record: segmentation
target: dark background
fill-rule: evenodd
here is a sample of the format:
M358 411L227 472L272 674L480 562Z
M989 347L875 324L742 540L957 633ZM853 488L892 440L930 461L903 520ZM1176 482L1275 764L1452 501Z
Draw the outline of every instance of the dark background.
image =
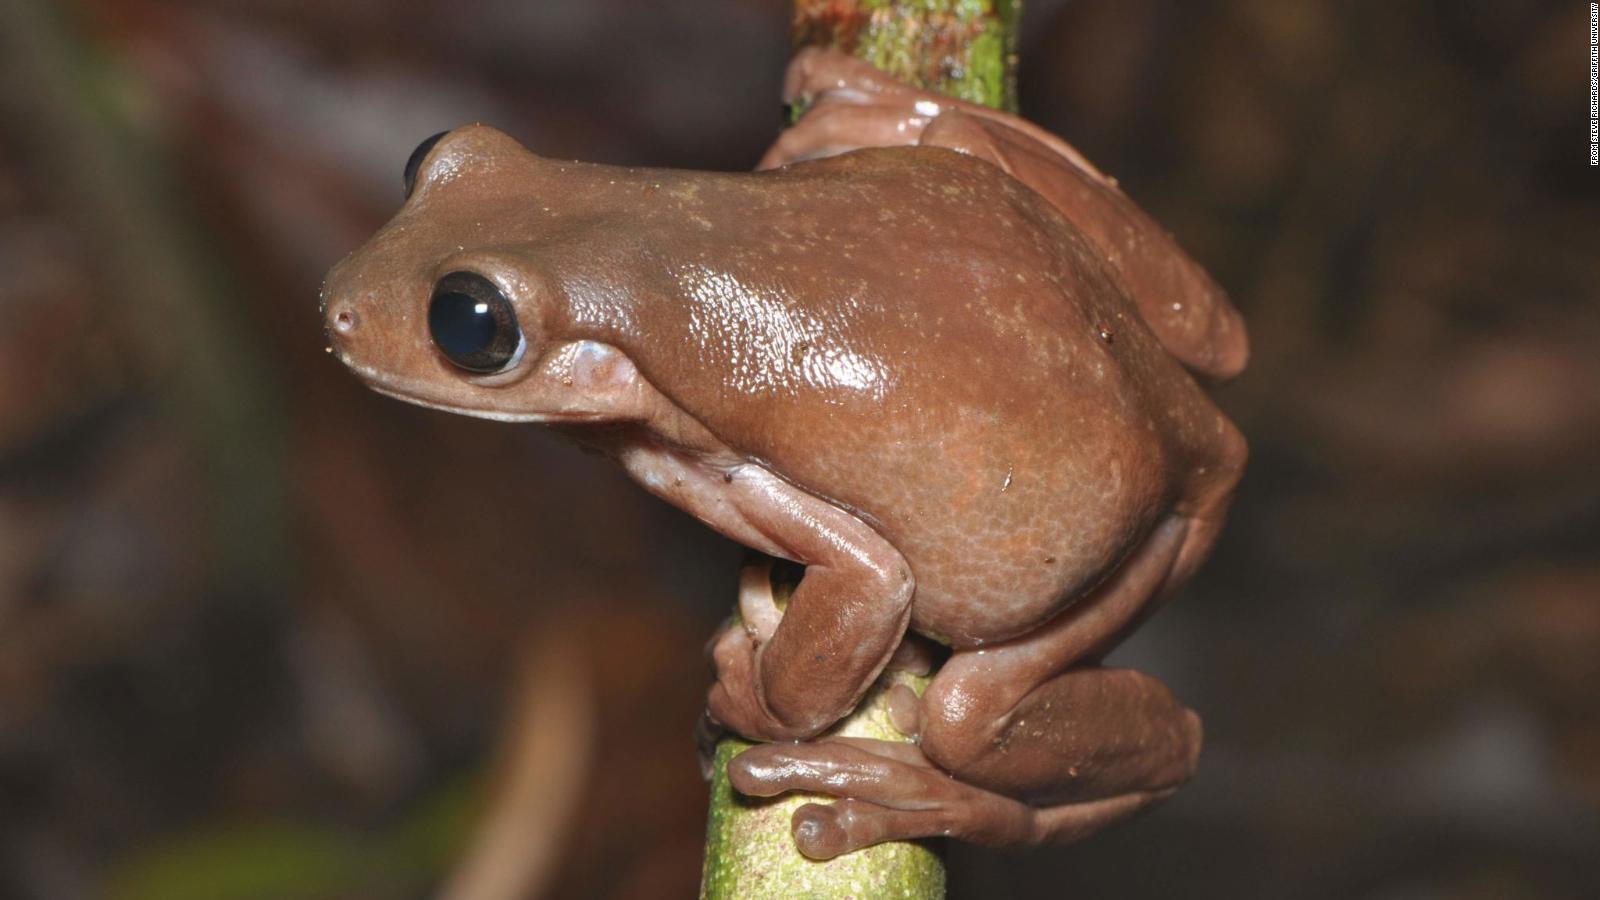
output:
M546 825L566 841L541 882L550 897L686 897L697 883L704 798L688 736L706 683L700 644L732 603L739 551L627 483L616 469L533 430L430 413L371 394L325 355L316 301L321 274L397 208L404 157L423 135L470 120L491 121L545 156L708 169L748 169L777 130L789 6L781 0L474 0L470 2L86 0L0 3L0 687L0 897L421 897L442 880L505 776L488 762L522 665L570 668L586 689L582 766L547 773L582 784L580 804ZM1192 585L1114 659L1158 674L1206 718L1208 746L1196 781L1153 814L1077 846L1019 854L951 852L955 897L1582 897L1600 887L1600 203L1586 155L1586 4L1372 0L1031 0L1021 49L1023 110L1107 169L1229 288L1251 325L1254 361L1219 397L1250 439L1254 456L1220 550Z

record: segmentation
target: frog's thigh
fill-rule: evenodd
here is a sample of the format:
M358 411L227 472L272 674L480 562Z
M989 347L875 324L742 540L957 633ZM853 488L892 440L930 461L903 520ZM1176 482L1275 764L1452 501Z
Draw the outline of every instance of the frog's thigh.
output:
M1165 585L1190 535L1190 520L1174 516L1162 522L1114 575L1038 632L981 651L959 651L946 663L922 698L919 728L923 748L931 759L958 778L1035 804L1099 798L1171 788L1190 777L1200 747L1199 721L1159 682L1138 672L1100 668L1093 662Z
M1160 681L1133 670L1090 667L1067 671L1035 687L1015 706L998 714L939 720L924 725L925 750L943 767L961 780L1038 805L1106 798L1132 792L1142 793L1175 789L1193 774L1202 739L1199 718L1180 704ZM961 690L979 694L985 685L963 685Z

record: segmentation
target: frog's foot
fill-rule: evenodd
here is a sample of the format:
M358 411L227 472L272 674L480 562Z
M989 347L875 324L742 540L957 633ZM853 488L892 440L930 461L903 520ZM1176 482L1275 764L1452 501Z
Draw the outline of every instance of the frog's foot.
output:
M887 105L876 98L834 92L820 95L797 124L782 133L756 166L758 172L798 162L842 154L866 147L915 146L922 131L933 118L929 115L907 112L894 105Z
M730 781L737 790L749 796L771 796L798 790L841 797L833 804L808 803L794 811L791 828L798 850L812 859L827 859L881 842L946 836L986 846L1017 846L1077 840L1166 796L1171 790L1131 793L1104 799L1039 808L958 780L929 761L915 745L850 738L830 738L808 743L763 745L742 753L728 764Z
M717 743L731 733L751 735L766 740L791 740L796 737L792 731L776 737L770 735L771 726L751 693L751 700L740 713L729 710L730 699L718 704L721 715L733 721L724 724L709 708L703 713L693 731L702 778L710 781ZM745 687L750 683L753 654L748 637L739 623L729 620L707 644L707 655L711 658L713 670L722 670L724 679ZM909 634L886 665L885 671L904 671L924 677L933 669L937 652L926 639ZM905 684L895 684L889 696L889 715L896 728L907 734L915 734L920 726L919 698ZM725 685L713 693L721 697L746 696L740 688L730 689Z
M712 727L727 730L756 741L791 741L810 736L816 730L806 724L792 724L773 714L763 701L759 678L758 643L743 622L729 621L714 638L710 646L711 661L717 680L709 692L707 703L707 716Z

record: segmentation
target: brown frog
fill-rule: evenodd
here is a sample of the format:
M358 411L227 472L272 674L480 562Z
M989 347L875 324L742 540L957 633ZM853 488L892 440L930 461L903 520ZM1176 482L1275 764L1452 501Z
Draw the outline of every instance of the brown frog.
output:
M468 126L423 143L407 168L408 199L392 222L330 273L322 297L333 352L376 391L433 408L510 422L539 422L614 457L642 486L741 544L805 567L782 615L757 584L741 591L742 619L716 637L709 718L762 744L730 763L733 784L748 795L813 790L842 799L797 810L793 832L802 852L823 859L880 841L940 834L992 845L1075 839L1165 797L1192 774L1201 742L1200 721L1153 678L1099 662L1211 550L1246 455L1244 441L1183 366L1214 379L1237 373L1247 356L1243 324L1220 291L1169 237L1069 146L1017 118L916 91L842 55L805 52L792 65L787 92L810 108L752 174L622 168L542 159L490 127ZM922 697L895 695L895 720L915 744L813 738L850 711L910 634L943 643L950 653Z

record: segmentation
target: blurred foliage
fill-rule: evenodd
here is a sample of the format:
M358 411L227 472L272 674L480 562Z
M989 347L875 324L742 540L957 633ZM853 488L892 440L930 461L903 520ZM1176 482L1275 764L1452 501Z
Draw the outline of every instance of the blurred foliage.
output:
M682 897L697 883L705 797L688 737L706 683L698 647L732 599L737 550L631 486L609 466L531 431L408 408L367 392L323 354L315 297L322 274L399 205L401 163L419 137L468 120L494 121L546 156L719 169L749 167L775 132L791 8L787 0L356 2L75 0L49 7L67 47L0 87L0 897L129 896L416 897L445 879L475 782L492 798L504 775L484 768L530 635L566 633L588 662L597 721L581 778L585 801L543 883L548 897ZM1154 814L1079 846L1018 856L960 848L951 860L953 896L1577 897L1600 885L1600 553L1600 188L1585 161L1581 4L1358 0L1033 0L1024 21L1019 79L1022 110L1099 162L1213 271L1246 312L1256 354L1248 373L1219 394L1252 441L1253 459L1222 545L1199 579L1113 658L1161 675L1206 718L1208 746L1197 781Z
M306 898L368 895L376 891L411 893L434 880L462 850L479 785L449 784L415 811L407 813L392 830L379 834L352 833L312 823L268 823L213 827L149 847L124 864L110 869L105 878L107 900L215 900L221 898Z

